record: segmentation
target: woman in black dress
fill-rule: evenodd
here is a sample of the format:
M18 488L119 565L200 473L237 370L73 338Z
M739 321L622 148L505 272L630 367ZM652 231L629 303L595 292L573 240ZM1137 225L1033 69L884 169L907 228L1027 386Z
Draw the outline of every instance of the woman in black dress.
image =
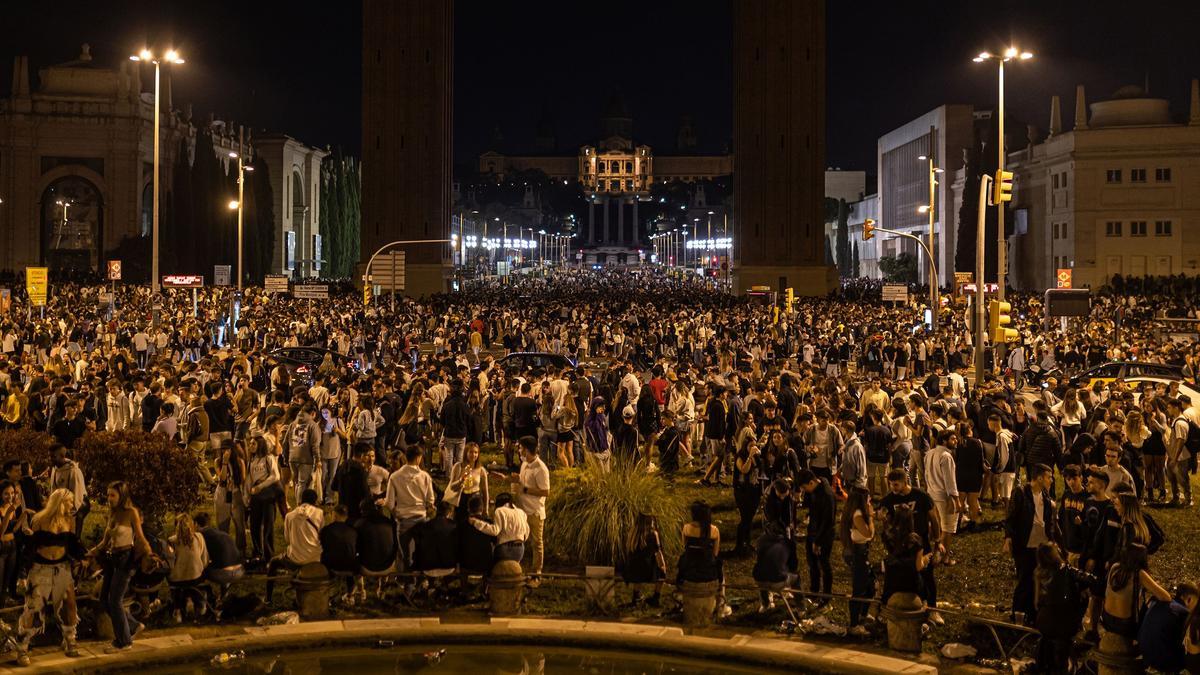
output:
M691 504L691 521L684 525L682 529L684 549L678 561L676 585L681 585L685 582L698 583L718 582L718 596L717 613L719 619L728 616L733 612L724 602L724 582L722 562L718 557L720 549L720 532L712 523L712 514L711 507L701 500Z
M660 594L666 574L666 566L662 551L661 539L656 517L646 514L639 514L630 542L628 559L622 572L623 580L628 584L654 584L654 593L646 602L652 607L658 607L660 598ZM634 590L632 604L637 604L640 599L640 590Z

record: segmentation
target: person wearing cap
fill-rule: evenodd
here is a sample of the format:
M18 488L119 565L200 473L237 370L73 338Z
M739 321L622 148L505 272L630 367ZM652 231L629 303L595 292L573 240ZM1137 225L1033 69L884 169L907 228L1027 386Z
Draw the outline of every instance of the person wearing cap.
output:
M626 462L631 465L637 462L642 438L635 420L636 410L632 404L627 404L621 411L622 423L617 429L613 441L613 455L619 461Z

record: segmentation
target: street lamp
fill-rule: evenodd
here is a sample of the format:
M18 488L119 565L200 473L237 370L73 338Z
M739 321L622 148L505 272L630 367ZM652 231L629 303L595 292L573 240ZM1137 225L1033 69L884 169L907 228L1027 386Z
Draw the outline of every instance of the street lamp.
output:
M153 147L152 228L152 268L151 272L152 290L157 294L160 290L159 261L159 190L160 128L160 103L161 97L160 72L162 63L183 64L183 60L174 49L168 50L162 58L157 58L148 48L143 48L138 54L129 56L132 61L153 63L155 70L155 82L153 128L154 138ZM154 318L157 323L157 313Z
M937 325L937 319L940 307L939 300L939 290L940 280L936 278L934 259L936 248L935 219L936 213L936 187L939 183L936 176L944 170L935 166L931 151L930 155L919 155L918 160L927 161L928 166L929 200L927 205L923 205L918 208L918 212L927 215L929 230L930 269L929 273L931 320L931 331L936 331Z
M988 52L982 52L972 60L977 63L988 61L996 61L998 68L998 134L997 151L998 155L997 176L1004 170L1005 162L1004 127L1004 67L1006 62L1017 60L1024 61L1033 58L1033 53L1010 46L1001 54L992 54ZM996 200L998 218L997 283L997 299L1003 301L1005 297L1007 259L1003 201ZM982 285L983 279L976 279L977 284Z
M66 199L60 199L55 202L56 205L62 207L62 221L58 233L57 241L55 245L56 248L61 245L61 241L66 229L68 222L68 208L71 202Z
M254 170L254 167L245 165L243 156L236 152L229 152L229 157L237 159L238 165L238 176L237 180L238 190L238 200L229 202L229 209L237 209L237 287L240 295L243 285L243 258L244 184L245 172Z

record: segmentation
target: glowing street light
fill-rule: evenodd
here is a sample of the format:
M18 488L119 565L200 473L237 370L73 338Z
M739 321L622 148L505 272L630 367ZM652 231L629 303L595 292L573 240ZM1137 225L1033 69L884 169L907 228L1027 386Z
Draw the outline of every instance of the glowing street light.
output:
M160 107L161 97L160 72L162 63L179 65L185 63L176 50L170 48L161 60L148 49L144 47L138 54L129 56L131 61L153 63L155 71L153 130L154 135L153 148L152 213L152 265L151 274L152 290L157 294L160 290L159 261L159 213L160 191L159 185L160 163ZM153 319L157 324L157 312Z

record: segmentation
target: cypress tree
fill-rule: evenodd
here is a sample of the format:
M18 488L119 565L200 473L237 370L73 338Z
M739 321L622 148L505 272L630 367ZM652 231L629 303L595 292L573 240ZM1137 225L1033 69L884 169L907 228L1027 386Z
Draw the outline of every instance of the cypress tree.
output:
M855 278L860 278L861 274L859 252L859 245L857 241L853 242L852 263L852 276Z
M852 270L851 265L851 252L848 229L848 208L844 199L839 199L837 217L837 244L836 255L839 272L842 279L850 276Z

